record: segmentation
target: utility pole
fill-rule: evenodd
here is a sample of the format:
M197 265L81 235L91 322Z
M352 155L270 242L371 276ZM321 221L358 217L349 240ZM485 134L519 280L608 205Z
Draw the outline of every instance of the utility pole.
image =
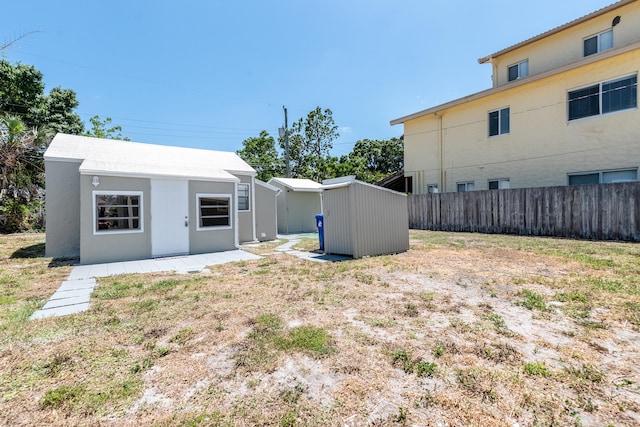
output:
M284 114L285 122L284 132L285 144L285 156L286 174L286 178L290 178L291 173L290 168L290 157L289 148L288 131L288 127L287 108L283 105Z

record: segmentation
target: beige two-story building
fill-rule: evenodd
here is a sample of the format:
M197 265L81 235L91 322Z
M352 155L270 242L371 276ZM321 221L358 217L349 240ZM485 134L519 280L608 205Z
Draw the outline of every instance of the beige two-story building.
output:
M640 0L623 0L478 60L480 64L491 64L493 72L493 86L489 89L393 120L391 125L404 124L405 176L413 179L413 193L442 192L637 181L640 162L640 115L637 98L637 83L640 64Z

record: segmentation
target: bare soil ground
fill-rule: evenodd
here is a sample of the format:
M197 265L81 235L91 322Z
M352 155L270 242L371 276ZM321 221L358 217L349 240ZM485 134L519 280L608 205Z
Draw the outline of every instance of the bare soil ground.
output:
M209 273L134 275L100 279L88 313L37 321L26 320L59 285L71 267L42 257L42 235L0 236L0 425L181 425L370 426L395 425L454 426L640 426L640 247L636 244L574 241L542 238L411 231L411 250L401 254L335 263L314 263L273 251L276 242L246 248L264 256L262 260L212 267ZM299 248L313 249L316 242L304 239Z

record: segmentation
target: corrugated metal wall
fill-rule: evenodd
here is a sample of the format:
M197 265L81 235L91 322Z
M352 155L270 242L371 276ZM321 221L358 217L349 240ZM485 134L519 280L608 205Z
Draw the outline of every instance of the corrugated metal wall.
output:
M355 259L361 257L403 252L409 249L409 236L407 199L406 195L355 181L347 186L324 190L325 224L325 252L352 255Z
M328 253L348 255L353 255L353 235L356 231L352 226L351 211L352 213L350 193L351 186L347 186L330 190L325 190L323 194L325 252Z

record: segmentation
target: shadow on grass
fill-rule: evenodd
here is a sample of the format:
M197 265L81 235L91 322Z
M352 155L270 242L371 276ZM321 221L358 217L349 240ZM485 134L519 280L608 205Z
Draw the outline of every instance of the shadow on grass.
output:
M79 263L79 258L53 258L47 267L52 268L66 266L73 266Z
M21 248L15 251L10 257L12 259L20 259L41 258L45 258L45 243L39 243L33 245ZM67 257L69 258L53 258L50 262L48 266L50 268L65 266L71 266L76 264L80 260L77 258Z
M17 250L12 254L10 258L14 259L33 258L39 258L45 256L45 243L40 243L21 248Z

